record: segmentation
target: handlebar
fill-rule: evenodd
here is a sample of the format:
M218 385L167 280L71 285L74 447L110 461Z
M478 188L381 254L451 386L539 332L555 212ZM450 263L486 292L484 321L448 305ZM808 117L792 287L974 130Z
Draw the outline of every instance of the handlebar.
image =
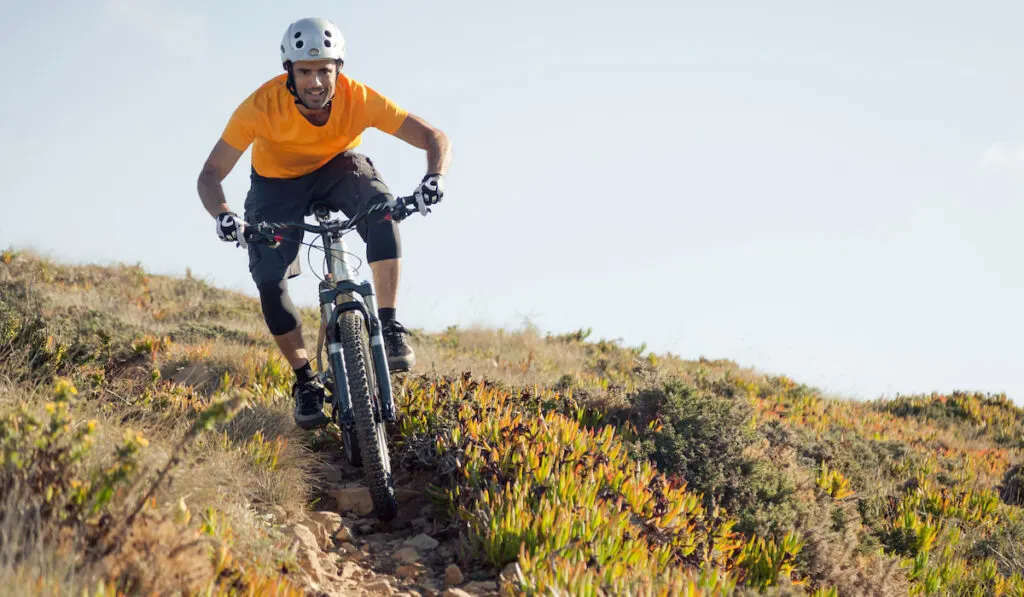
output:
M431 210L427 205L417 200L415 196L397 197L394 204L380 203L371 206L347 220L331 219L318 215L319 225L302 222L259 222L254 225L243 222L242 236L246 243L266 244L276 248L284 238L277 230L298 229L318 234L344 232L355 228L357 224L370 214L381 211L386 212L384 218L398 222L415 213L428 214Z

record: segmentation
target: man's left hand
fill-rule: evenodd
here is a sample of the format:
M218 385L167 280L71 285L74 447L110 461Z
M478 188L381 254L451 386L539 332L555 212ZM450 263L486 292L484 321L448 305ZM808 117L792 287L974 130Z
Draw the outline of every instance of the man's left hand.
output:
M414 197L417 199L417 203L427 206L437 204L442 200L444 195L443 175L435 173L433 174L427 174L423 179L420 185L414 193Z

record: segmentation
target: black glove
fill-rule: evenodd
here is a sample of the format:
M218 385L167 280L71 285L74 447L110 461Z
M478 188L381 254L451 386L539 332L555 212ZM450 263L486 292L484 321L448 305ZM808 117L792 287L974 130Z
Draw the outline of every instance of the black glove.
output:
M443 199L444 191L443 178L441 174L433 173L424 176L421 183L414 193L416 199L418 204L427 206L437 204Z
M222 241L229 242L237 242L239 246L244 246L244 239L242 233L243 223L234 212L223 212L216 217L217 227L217 234Z

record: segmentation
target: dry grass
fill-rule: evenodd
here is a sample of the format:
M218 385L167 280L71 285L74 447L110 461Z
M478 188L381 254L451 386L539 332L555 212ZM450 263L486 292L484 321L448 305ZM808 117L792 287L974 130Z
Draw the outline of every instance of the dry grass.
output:
M214 516L212 541L229 546L236 562L272 573L280 563L294 560L284 539L273 534L263 512L275 505L295 514L306 509L311 493L308 471L315 465L305 439L294 431L278 355L266 335L257 302L189 279L179 280L149 275L135 266L62 266L23 253L0 268L0 308L10 305L49 317L56 325L42 350L52 366L74 377L81 390L73 415L79 421L94 419L93 447L82 463L86 470L99 471L111 466L111 454L127 428L140 433L149 443L140 460L142 481L164 465L198 415L217 396L224 373L232 378L232 388L260 382L259 395L238 418L215 433L192 443L155 497L156 510L146 509L131 530L114 566L73 569L74 551L65 557L52 542L18 546L5 532L4 548L32 556L0 561L0 587L34 585L18 594L82 594L82 589L94 590L96 578L124 576L134 582L133 594L172 594L172 583L210 582L212 571L189 573L192 568L178 560L191 549L178 550L173 557L155 546L176 547L186 537ZM22 403L41 416L49 382L26 368L31 345L0 357L0 416L11 412ZM109 345L102 360L76 367L60 348L78 341L93 347ZM186 532L166 522L180 504L186 505L192 521ZM99 328L82 328L79 313L102 312ZM24 530L29 521L6 508L5 525ZM196 544L205 567L213 565L209 544ZM127 507L135 493L129 492L114 499ZM169 579L153 585L150 570Z
M912 397L892 404L841 402L783 377L768 376L726 360L685 361L606 340L590 341L585 330L551 337L526 324L520 330L450 329L438 334L413 334L419 365L399 386L406 392L415 378L430 388L443 376L467 372L530 397L545 396L544 407L574 412L584 426L614 426L638 459L689 450L697 437L735 439L749 431L754 439L732 451L726 487L748 487L756 511L733 511L763 535L798 529L805 543L795 572L819 588L837 587L840 594L896 595L924 588L923 576L907 581L915 565L920 575L952 570L974 589L984 586L976 577L990 561L1013 587L1024 587L1021 546L1020 475L1006 472L1024 459L1020 412L997 401L968 396L947 409L947 396ZM15 560L0 553L0 585L31 594L75 594L96 590L95 580L119 574L161 594L190 583L193 573L183 573L178 585L156 585L146 571L178 569L209 575L210 549L192 564L173 561L165 548L184 536L166 523L183 503L191 514L190 533L202 526L204 542L229 548L236 564L268 572L292 558L263 515L275 505L294 515L306 510L314 493L310 473L319 467L309 436L293 429L288 392L293 376L269 338L255 299L217 289L201 281L149 275L136 266L65 266L23 252L0 260L0 417L26 402L41 410L54 375L71 376L81 391L74 416L97 419L96 445L84 465L91 470L103 470L126 429L141 432L150 442L140 461L148 474L162 466L199 414L220 396L244 392L250 403L235 419L194 442L135 526L118 567L72 570L69 555L55 544L19 545L7 539L10 527L25 528L31 521L6 515L0 534L7 546L29 556ZM26 364L27 349L4 354L3 321L5 301L45 315L59 326L31 338L34 364ZM637 396L672 379L693 388L700 412L683 421L678 400L659 412L645 412ZM944 542L953 528L964 528L964 538L947 550L934 549L917 565L899 537L928 537L930 518L941 522ZM731 423L707 432L714 423L705 404L748 403L754 416L743 430ZM852 498L823 493L814 478L824 463L848 480ZM687 474L708 472L722 454L714 452L687 470L663 471L677 482ZM308 347L316 340L317 311L302 310ZM972 515L997 486L1007 502ZM400 439L435 449L436 437L422 431ZM92 361L74 361L90 349L103 352ZM442 421L441 413L423 412L423 420ZM966 586L954 582L942 586L952 592Z
M565 373L583 372L586 368L587 352L584 344L552 341L544 337L535 327L524 325L521 330L510 331L473 327L466 329L450 328L437 336L417 334L413 341L417 356L417 372L451 376L467 370L505 384L525 387L554 385Z
M24 505L34 503L30 498L38 489L16 484L4 497L0 510L0 586L10 595L64 595L80 597L85 591L92 595L105 579L122 577L130 580L133 590L140 594L189 594L202 588L209 580L213 572L208 550L195 531L183 530L169 521L166 514L156 510L145 510L128 531L124 547L115 554L99 561L83 560L78 556L86 549L95 547L80 527L68 526L55 535L37 510ZM119 439L128 429L93 405L86 403L76 410L75 417L78 421L93 420L96 424L91 450L82 462L87 471L102 471L114 463L112 456ZM4 398L0 411L8 412L17 405L26 406L28 412L43 419L48 398L40 387L18 387L4 382L0 387L0 393ZM156 445L144 454L143 465L153 468L164 463L167 451L160 443L161 436L155 433ZM120 502L127 505L140 497L138 485L125 489Z

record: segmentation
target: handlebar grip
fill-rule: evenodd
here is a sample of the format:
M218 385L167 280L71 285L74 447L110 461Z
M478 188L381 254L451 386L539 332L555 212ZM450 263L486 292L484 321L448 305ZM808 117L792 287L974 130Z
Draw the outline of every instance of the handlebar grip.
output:
M395 197L395 205L390 207L389 211L392 218L396 221L401 221L410 215L419 211L417 202L415 196L408 196L404 197Z

